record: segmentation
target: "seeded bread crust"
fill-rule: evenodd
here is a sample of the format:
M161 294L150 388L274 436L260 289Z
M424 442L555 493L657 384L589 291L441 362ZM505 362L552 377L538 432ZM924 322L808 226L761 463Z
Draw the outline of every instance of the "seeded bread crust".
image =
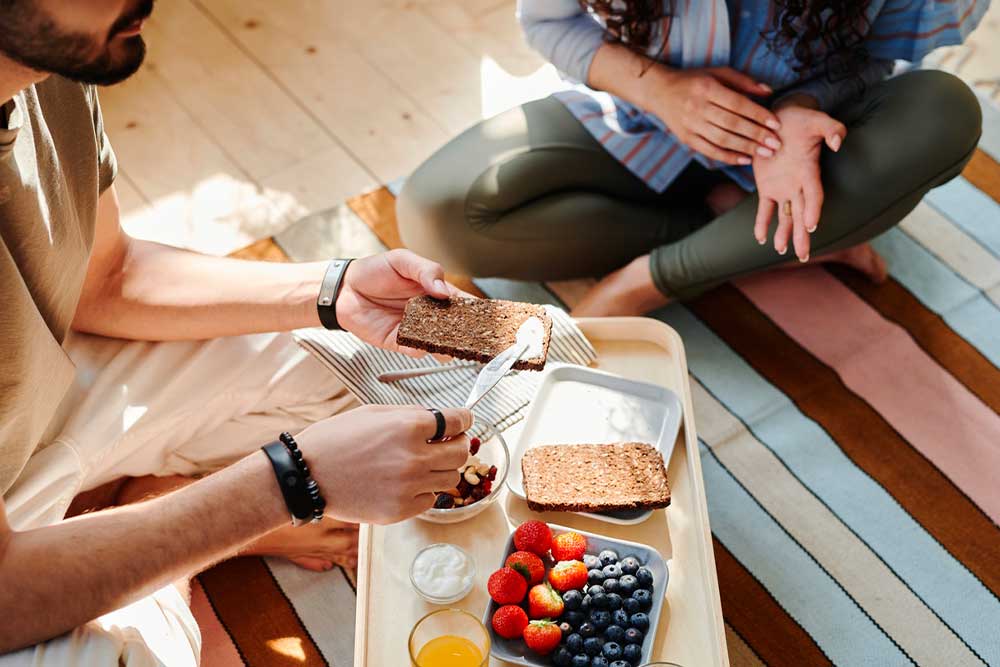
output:
M521 460L524 485L528 507L534 511L598 512L663 508L670 504L670 493L663 458L659 451L650 444L636 442L605 444L545 445L528 448Z
M443 354L460 359L486 363L515 342L517 330L532 315L542 321L544 331L541 356L520 360L514 365L515 369L541 371L545 365L551 336L552 320L543 306L499 300L453 297L444 301L421 295L408 300L397 334L397 344L434 353Z

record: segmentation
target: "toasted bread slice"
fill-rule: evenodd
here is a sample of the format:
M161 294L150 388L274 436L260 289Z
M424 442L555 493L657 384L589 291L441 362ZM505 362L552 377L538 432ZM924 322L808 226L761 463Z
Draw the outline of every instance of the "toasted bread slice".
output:
M453 297L445 301L423 296L409 299L397 335L397 344L466 360L487 363L506 348L514 344L518 328L532 316L542 321L544 332L540 355L519 360L513 368L523 370L542 370L545 366L553 322L543 306L499 300Z
M528 449L521 459L524 487L529 508L535 511L600 512L662 508L670 505L670 493L663 458L657 448L645 443L627 442L610 444L578 444L534 446Z

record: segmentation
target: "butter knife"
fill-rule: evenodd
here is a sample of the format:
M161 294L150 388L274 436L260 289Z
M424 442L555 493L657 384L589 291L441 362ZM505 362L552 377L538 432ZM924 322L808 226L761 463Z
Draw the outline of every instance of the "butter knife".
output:
M530 342L520 339L511 346L502 351L487 364L483 368L478 375L473 388L464 405L466 409L471 409L505 376L528 349Z

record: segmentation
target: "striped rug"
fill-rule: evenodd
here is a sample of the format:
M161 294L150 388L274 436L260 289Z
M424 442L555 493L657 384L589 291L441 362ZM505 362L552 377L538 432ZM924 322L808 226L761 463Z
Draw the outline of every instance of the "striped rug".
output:
M693 302L652 314L680 331L686 345L730 656L733 666L931 666L1000 665L1000 161L1000 112L986 107L984 140L962 177L932 192L902 224L874 242L892 268L889 283L874 287L847 270L819 266L758 276L716 289ZM242 558L222 564L200 576L193 601L205 635L205 665L350 665L354 597L351 574L340 570L313 576L281 563ZM342 208L309 219L246 253L304 260L401 245L395 223L393 185L357 197ZM582 291L579 284L538 285L496 280L461 281L464 288L495 296L570 306ZM328 240L335 221L339 246Z

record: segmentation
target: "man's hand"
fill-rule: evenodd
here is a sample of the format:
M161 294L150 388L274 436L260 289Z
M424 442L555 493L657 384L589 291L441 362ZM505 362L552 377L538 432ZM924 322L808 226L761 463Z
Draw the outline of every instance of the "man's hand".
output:
M343 521L388 524L409 518L431 507L435 498L434 493L454 486L458 468L467 460L470 442L464 433L473 423L472 412L462 408L443 408L449 440L427 443L436 431L436 419L428 410L417 407L379 406L372 405L358 408L314 424L296 436L312 473L327 501L327 514Z
M336 305L338 320L343 327L362 340L379 347L415 355L424 353L396 346L396 335L407 300L412 297L425 294L438 298L447 298L459 291L445 281L442 266L406 250L393 250L386 253L353 261L349 267Z
M802 263L810 259L810 234L818 227L824 196L820 175L819 158L823 142L833 151L838 151L847 132L843 124L822 112L793 105L777 110L782 126L781 136L784 146L771 158L755 157L753 161L754 174L760 199L753 233L760 244L765 244L771 222L777 208L779 221L774 237L774 250L783 255L787 252L790 237L793 241L796 255Z

